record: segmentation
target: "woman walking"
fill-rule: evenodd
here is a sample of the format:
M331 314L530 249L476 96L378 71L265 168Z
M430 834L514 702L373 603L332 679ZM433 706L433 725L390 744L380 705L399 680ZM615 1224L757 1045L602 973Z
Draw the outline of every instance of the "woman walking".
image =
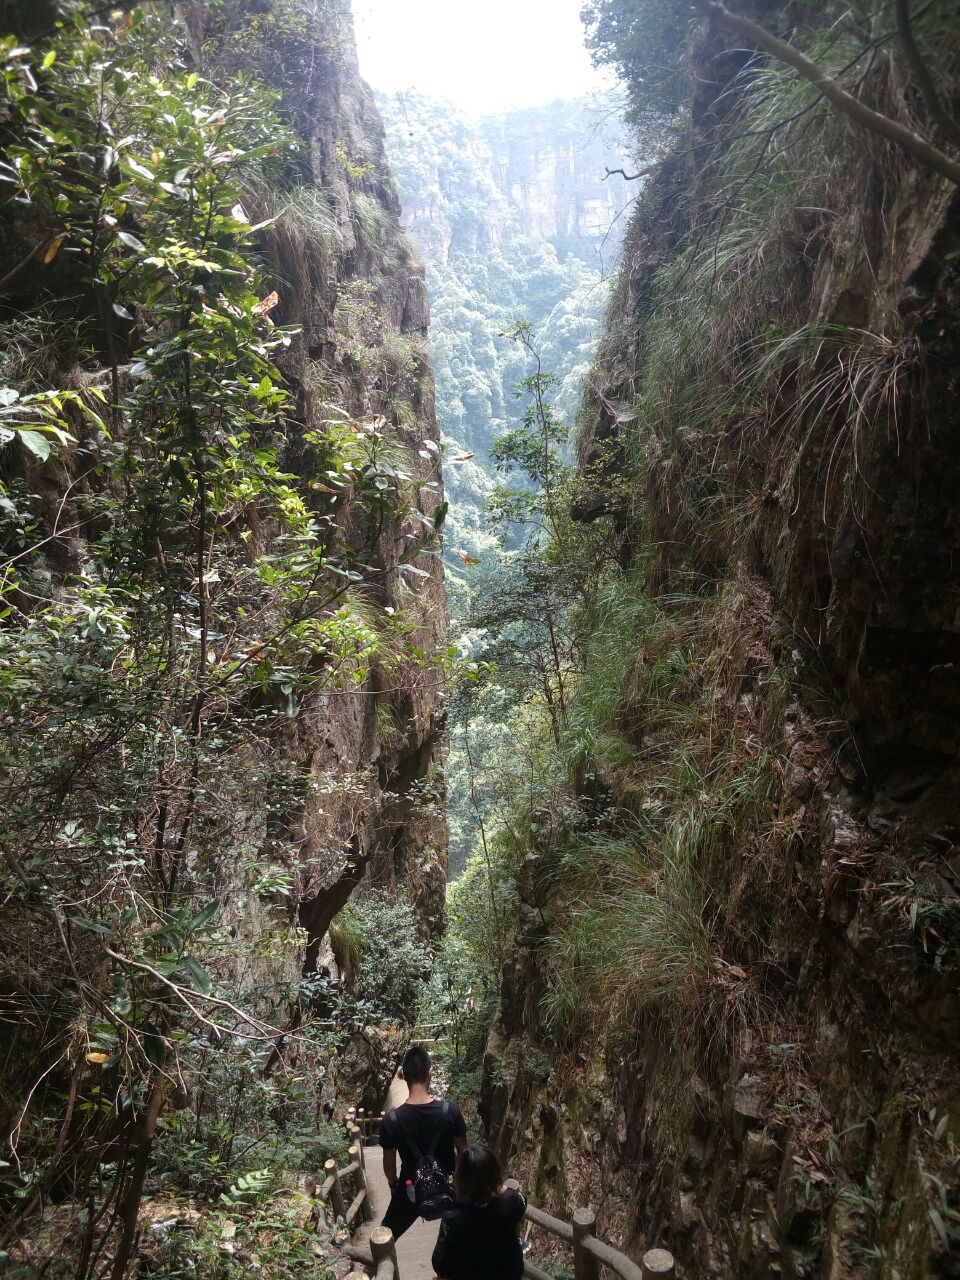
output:
M526 1209L526 1200L520 1192L504 1188L501 1168L496 1156L488 1147L472 1143L460 1154L453 1177L453 1186L459 1204L443 1216L438 1239L432 1258L434 1270L439 1280L522 1280L523 1256L517 1229Z

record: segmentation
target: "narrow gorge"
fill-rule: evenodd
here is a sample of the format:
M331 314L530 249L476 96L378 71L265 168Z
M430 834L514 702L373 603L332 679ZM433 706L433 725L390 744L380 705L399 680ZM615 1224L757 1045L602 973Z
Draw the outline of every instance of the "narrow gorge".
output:
M599 1237L639 1264L649 1248L668 1250L679 1280L937 1280L960 1276L960 451L957 429L960 274L960 20L953 5L892 0L601 0L440 8L421 0L230 0L103 7L82 0L0 5L0 873L0 1269L19 1280L346 1278L358 1258L325 1169L359 1165L347 1108L379 1114L405 1048L429 1041L438 1085L539 1208L564 1220L589 1206ZM530 1276L585 1280L566 1245L527 1222Z

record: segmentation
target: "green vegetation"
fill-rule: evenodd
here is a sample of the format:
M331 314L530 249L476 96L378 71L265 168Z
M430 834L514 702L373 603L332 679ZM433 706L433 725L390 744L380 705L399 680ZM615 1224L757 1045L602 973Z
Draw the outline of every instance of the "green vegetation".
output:
M515 338L520 321L545 370L544 389L555 413L554 462L570 457L568 431L594 349L607 294L606 275L616 257L620 228L616 220L630 193L620 176L604 179L605 168L623 165L623 148L613 105L568 101L470 123L447 105L410 93L378 98L406 221L424 247L431 297L430 347L444 447L445 488L451 506L445 529L445 559L453 638L466 658L483 663L493 646L499 671L529 667L524 629L508 625L519 608L536 628L537 593L525 587L522 567L505 556L487 510L501 512L511 551L523 540L509 520L509 507L523 492L504 480L529 428L531 354ZM472 697L455 696L452 708L450 767L450 870L455 877L476 841L478 815L489 815L495 760L510 738L509 715L517 690L489 678ZM544 178L545 155L554 157L558 173ZM537 191L528 208L523 191ZM565 591L556 572L556 592Z
M339 913L330 927L330 940L338 965L346 974L351 1021L358 1025L398 1024L409 1028L415 1024L420 1007L423 984L431 964L431 953L417 935L416 923L408 906L379 891L370 891Z
M385 416L419 376L420 343L388 331L346 258L350 227L367 257L405 259L409 249L383 207L358 191L340 216L326 194L307 184L285 99L230 63L256 28L256 52L266 63L288 43L294 63L312 37L300 6L255 13L213 14L199 62L193 33L147 6L120 13L104 25L78 4L35 47L0 39L7 272L0 331L0 808L3 812L2 1035L0 1206L3 1259L57 1277L125 1276L138 1256L143 1274L293 1275L316 1263L309 1197L292 1197L291 1179L311 1173L341 1137L318 1120L335 1099L331 1064L347 1037L371 1020L413 1023L425 956L410 907L373 894L333 932L334 947L355 970L355 992L331 991L310 967L309 906L341 868L348 834L369 801L367 778L317 776L304 745L304 721L327 717L323 697L371 692L370 679L406 689L434 659L404 609L438 544L445 509L423 514L429 480L399 433L416 415ZM338 366L307 358L301 327L329 273L345 276L340 324L350 343ZM191 1195L220 1208L201 1224L142 1230L142 1207L161 1215ZM410 528L396 582L378 568L383 529ZM315 57L333 56L330 26L316 31ZM324 814L345 825L325 843Z
M629 92L628 119L636 124L659 121L674 115L685 105L687 88L684 64L690 31L701 15L697 5L686 0L643 0L639 3L624 4L622 0L586 0L582 12L587 34L587 45L597 65L612 65Z
M955 433L927 399L932 359L941 396L953 396L954 260L932 254L930 235L950 239L955 196L911 150L831 105L782 58L750 54L723 13L685 40L700 5L600 1L585 8L593 53L628 76L633 120L668 119L672 144L640 193L577 423L577 469L571 469L541 369L521 387L526 416L489 449L501 472L487 507L505 550L497 573L477 574L467 635L482 669L463 705L465 784L478 834L464 882L505 965L502 1012L485 1080L512 1090L499 1140L514 1141L519 1159L540 1140L540 1173L550 1173L550 1141L592 1156L576 1106L616 1100L653 1150L638 1203L676 1213L699 1165L714 1188L725 1173L713 1143L733 1143L735 1165L749 1149L724 1111L741 1079L746 1128L801 1158L764 1227L771 1240L738 1264L815 1274L828 1254L884 1276L921 1240L918 1267L943 1266L956 1230L956 1157L901 1107L896 1123L875 1122L872 1098L935 1076L948 1029L937 1003L956 980L957 896L943 847L956 847L932 777L952 777L953 739L930 737L929 800L882 805L885 772L912 758L924 730L891 689L929 691L925 653L911 652L919 615L938 637L943 623L904 564L906 545L940 563L941 530L927 534L921 491L941 518L939 467L956 467ZM890 6L806 6L766 17L852 97L942 143L924 64L944 102L956 94L960 29L938 6L918 6L912 16L923 64L912 59ZM545 1060L558 1138L526 1100ZM705 1243L730 1227L699 1200ZM916 256L905 262L904 218L917 218ZM957 1090L953 1071L938 1078L936 1109ZM592 1092L590 1062L618 1080ZM923 989L926 1013L903 1016Z

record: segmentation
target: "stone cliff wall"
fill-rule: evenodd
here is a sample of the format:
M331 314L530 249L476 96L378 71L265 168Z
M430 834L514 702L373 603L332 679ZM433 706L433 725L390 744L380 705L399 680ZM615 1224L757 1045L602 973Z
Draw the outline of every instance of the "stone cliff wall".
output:
M444 104L410 93L381 98L381 106L397 131L394 160L404 197L404 222L421 243L432 266L447 262L451 254L478 255L518 236L552 241L561 253L570 250L582 254L603 239L630 195L622 176L605 177L606 170L628 167L628 148L611 105L598 102L560 100L548 106L471 119Z
M288 215L281 215L276 239L268 244L280 297L278 320L303 326L286 366L297 388L302 427L308 431L338 406L365 421L384 420L394 429L416 488L420 510L431 521L443 501L432 371L427 346L429 310L423 264L399 224L399 200L384 148L383 128L371 92L359 76L349 5L337 3L313 31L257 23L257 48L250 48L248 21L222 35L226 56L282 88L281 108L306 143L297 172L286 178L315 186L330 214L323 245L310 245L309 232ZM443 930L446 872L443 675L434 663L445 644L447 610L440 559L422 557L426 576L410 572L403 555L422 531L416 520L382 526L367 593L377 605L405 611L415 625L410 638L425 655L422 667L411 661L389 677L375 671L357 692L320 694L303 719L297 748L310 775L331 789L301 820L304 858L299 914L314 953L329 923L359 882L406 892L427 936ZM336 796L342 781L350 783L343 801ZM291 439L290 456L296 466L297 442Z
M960 846L956 818L960 637L956 615L958 535L953 499L960 476L956 406L958 195L951 187L841 125L830 161L821 158L815 128L804 133L809 165L788 206L762 205L763 220L727 260L723 219L712 214L735 128L723 125L741 55L719 30L699 42L693 143L662 164L634 216L585 410L580 459L606 476L577 512L587 519L615 507L625 533L624 560L642 563L650 596L697 590L716 603L684 677L718 733L735 733L744 776L759 752L773 765L758 812L699 855L714 960L701 986L740 1021L738 1033L710 1040L707 1003L686 1030L656 1005L628 1011L550 1068L541 1013L557 904L536 882L536 849L521 880L521 926L504 980L503 1018L488 1043L483 1107L491 1135L548 1205L594 1204L601 1224L628 1246L667 1242L683 1276L958 1276L957 1209ZM614 726L637 754L636 764L602 767L580 801L601 795L653 816L664 802L641 765L670 735L636 691L661 654L656 643L638 644ZM896 62L876 71L870 92L895 112L903 91ZM784 359L768 354L759 382L748 382L746 352L784 339ZM695 334L664 363L659 344ZM625 472L641 490L610 496ZM695 295L698 264L706 262L704 297ZM693 805L709 806L709 781ZM687 394L709 378L709 393Z

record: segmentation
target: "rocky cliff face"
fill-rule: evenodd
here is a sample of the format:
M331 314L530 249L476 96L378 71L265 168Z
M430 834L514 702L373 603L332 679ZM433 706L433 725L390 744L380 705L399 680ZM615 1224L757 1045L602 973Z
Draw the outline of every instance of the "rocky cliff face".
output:
M519 236L551 241L560 252L596 250L629 197L627 185L620 174L605 178L606 169L625 168L627 148L611 104L560 100L548 106L470 119L449 106L412 93L381 97L380 104L395 136L392 145L397 179L404 196L404 222L422 245L431 264L445 263L452 254L477 255L503 246L505 240Z
M298 390L299 416L306 433L338 407L359 419L388 423L410 472L419 510L429 523L443 502L433 378L427 343L429 308L423 264L399 225L400 205L384 146L384 130L371 92L359 76L349 4L337 4L300 33L253 22L263 46L250 49L248 23L226 31L223 43L241 67L258 69L267 83L282 86L281 108L307 145L296 179L319 192L327 215L326 226L312 228L287 214L281 216L276 240L268 243L279 295L278 320L303 326L286 364ZM380 527L366 599L380 607L405 611L413 625L409 640L425 655L425 662L408 661L395 673L375 672L353 695L321 694L308 711L298 739L304 766L321 784L321 799L302 819L306 872L299 913L314 953L330 921L360 881L407 894L427 937L443 930L446 863L443 772L445 711L442 673L435 664L446 642L446 605L442 566L436 557L422 558L423 575L409 571L409 551L424 533L416 518L405 516ZM336 799L341 780L348 780L346 800Z
M786 186L775 156L755 191L744 146L753 91L732 42L714 29L697 44L693 145L662 163L633 219L586 405L580 452L588 493L577 513L587 520L614 509L648 600L669 599L664 627L638 632L609 732L629 745L577 788L578 805L623 805L634 823L657 832L641 902L660 911L617 942L618 969L663 964L651 931L678 910L676 866L689 856L696 925L684 946L705 947L688 989L670 979L654 997L640 974L616 1012L586 1018L591 1034L571 1036L561 1070L530 1051L551 1043L541 1001L556 985L556 945L575 908L536 868L550 852L546 815L520 879L521 927L504 981L504 1017L488 1043L484 1107L491 1134L549 1203L593 1203L602 1224L628 1244L668 1242L684 1276L957 1276L960 873L956 811L958 723L957 531L952 498L960 476L956 413L957 190L831 118L804 132L805 164ZM691 717L728 743L690 793L667 758L673 748L688 771L697 739ZM873 98L896 112L906 72L896 56L872 73ZM749 809L719 812L719 779L727 767L734 787L750 786ZM730 178L738 180L740 231L711 207ZM694 845L662 816L672 803L697 830ZM693 590L698 620L676 598ZM956 73L956 33L944 66Z

